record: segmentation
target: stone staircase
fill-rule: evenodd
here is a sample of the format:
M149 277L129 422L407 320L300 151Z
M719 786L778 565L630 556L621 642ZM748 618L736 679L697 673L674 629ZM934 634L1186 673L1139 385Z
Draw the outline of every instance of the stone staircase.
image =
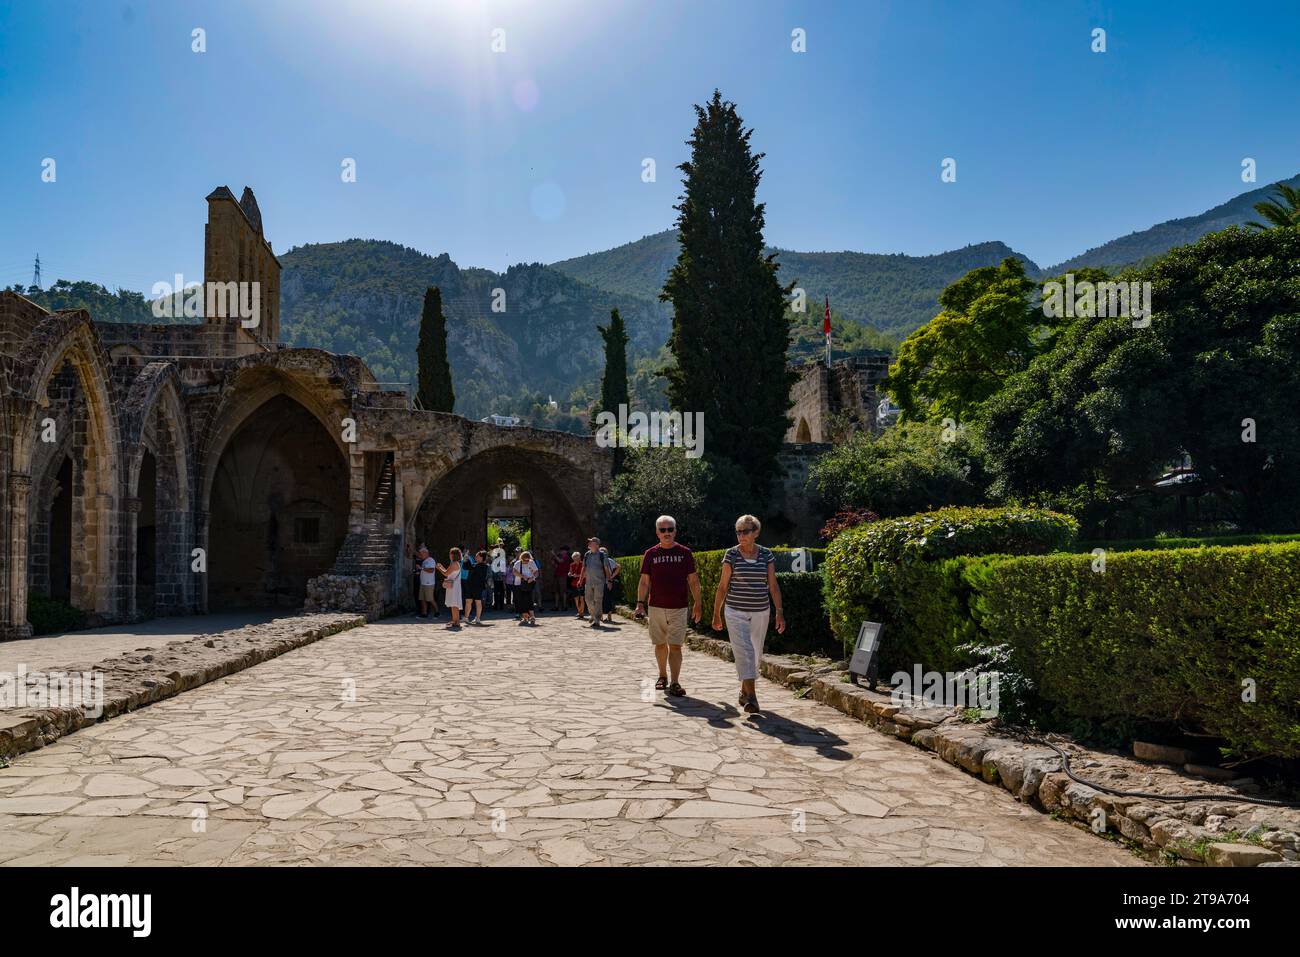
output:
M367 509L365 524L360 531L348 532L331 571L308 582L305 610L310 612L344 610L365 612L371 620L389 611L398 599L389 593L396 557L396 545L392 531L395 479L392 464L386 463L379 479L375 494Z
M394 491L394 475L391 463L386 463L380 476L375 495L368 507L363 531L349 533L340 550L330 574L337 575L364 576L377 574L386 576L391 574L394 556L392 534Z

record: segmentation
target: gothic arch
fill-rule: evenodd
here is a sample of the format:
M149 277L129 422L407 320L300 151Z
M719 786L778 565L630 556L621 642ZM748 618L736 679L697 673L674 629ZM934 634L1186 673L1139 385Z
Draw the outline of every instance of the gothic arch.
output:
M192 497L193 473L190 441L181 392L181 381L175 363L157 361L149 363L134 380L124 403L123 458L126 469L127 527L124 532L128 609L130 616L179 614L194 610L196 582L190 567L190 552L194 545ZM147 456L152 458L154 481L145 489L141 474Z
M70 456L74 462L71 523L79 545L70 552L70 602L88 614L91 622L112 620L120 615L116 515L121 499L120 438L107 353L85 310L58 312L38 322L15 360L12 390L29 401L26 421L13 438L13 472L28 478L32 492L22 516L15 516L27 526L14 532L23 536L30 555L34 536L49 532L40 525L49 503L40 501L40 490L53 488L47 472L60 469L63 459ZM8 602L13 621L26 620L28 577L16 574L10 578ZM49 433L49 420L53 421L54 443L43 441ZM50 399L52 384L62 394Z

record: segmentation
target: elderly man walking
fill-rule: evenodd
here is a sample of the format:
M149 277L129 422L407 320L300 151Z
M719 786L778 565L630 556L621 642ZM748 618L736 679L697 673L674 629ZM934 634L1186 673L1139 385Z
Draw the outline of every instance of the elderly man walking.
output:
M603 604L605 591L608 586L610 574L608 566L609 562L606 555L600 551L600 539L594 536L588 539L588 550L582 557L582 570L579 577L579 587L583 588L587 607L592 610L592 620L590 626L595 629L601 629L601 611Z
M675 541L677 526L673 516L662 515L655 522L659 543L644 552L638 584L638 599L635 613L637 618L645 617L647 597L649 601L649 631L659 669L659 676L655 687L676 698L686 695L679 680L687 623L687 596L689 591L693 607L692 619L699 624L702 616L701 585L691 550Z
M419 571L419 590L418 594L419 610L418 617L428 619L430 615L437 616L439 612L438 608L436 563L432 558L428 549L422 544L417 551L416 560Z

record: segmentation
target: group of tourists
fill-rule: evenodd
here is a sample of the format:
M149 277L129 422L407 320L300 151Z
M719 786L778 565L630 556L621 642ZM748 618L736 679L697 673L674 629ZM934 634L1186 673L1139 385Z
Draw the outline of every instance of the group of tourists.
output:
M426 545L421 544L413 555L418 605L417 618L441 617L443 610L450 614L449 630L460 630L462 615L467 625L483 626L484 609L515 611L519 624L536 626L535 606L541 603L540 569L530 551L517 547L513 556L508 556L502 546L474 551L464 547L451 547L446 565L435 560Z
M449 630L460 630L462 620L469 625L484 626L483 614L485 610L512 611L521 624L535 626L544 601L542 571L532 552L517 546L510 556L502 546L474 551L464 547L451 547L446 565L434 559L423 543L413 554L418 618L426 619L450 615ZM552 556L552 607L556 612L567 610L572 602L578 618L599 627L601 621L611 622L615 603L615 585L621 569L594 535L589 541L586 552L571 551L566 547L556 549Z
M484 608L513 609L521 625L534 626L542 597L541 571L531 552L518 547L510 557L501 546L472 554L465 548L451 548L446 566L434 560L422 544L415 554L420 618L438 614L439 602L451 612L450 630L459 630L462 612L467 623L481 626ZM760 711L755 688L765 640L774 615L776 632L785 632L782 595L776 577L774 552L758 543L761 522L747 513L735 521L737 544L726 551L715 596L711 627L716 631L727 630L740 683L739 706L749 714ZM676 541L677 524L673 516L661 515L654 524L658 542L643 553L637 586L636 619L648 619L648 630L659 672L655 688L674 698L686 696L679 677L689 616L697 625L702 619L701 584L691 549ZM578 617L599 630L602 621L611 622L621 568L594 535L583 552L556 549L552 556L552 597L556 611L565 610L572 599Z

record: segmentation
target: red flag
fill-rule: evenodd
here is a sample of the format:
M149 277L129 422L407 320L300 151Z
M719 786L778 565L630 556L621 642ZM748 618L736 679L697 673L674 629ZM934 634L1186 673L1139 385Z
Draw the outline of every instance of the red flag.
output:
M829 305L828 295L826 298L823 332L829 338L831 334L831 314Z

